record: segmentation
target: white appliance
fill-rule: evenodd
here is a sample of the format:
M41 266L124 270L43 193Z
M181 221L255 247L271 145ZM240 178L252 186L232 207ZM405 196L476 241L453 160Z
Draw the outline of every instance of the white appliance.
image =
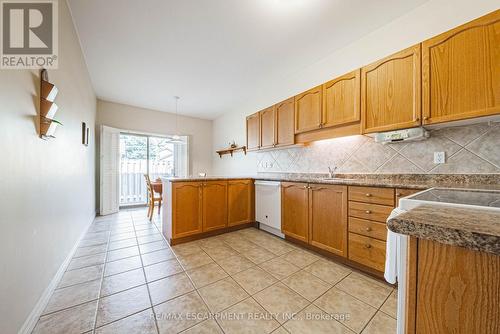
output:
M397 142L404 141L417 141L424 140L430 137L430 135L428 131L421 127L417 128L413 128L387 132L379 133L375 133L375 142L384 144Z
M255 199L256 219L260 224L260 229L264 230L280 237L284 239L284 234L281 233L281 183L274 181L263 181L255 180Z
M454 188L431 188L406 197L399 200L398 207L393 211L388 219L395 215L415 208L424 204L431 204L437 206L442 206L500 211L500 191L494 190L481 190ZM386 265L385 272L386 280L392 283L394 268L393 264L395 264L398 284L397 327L397 334L404 334L405 328L406 279L406 275L407 249L409 237L405 235L398 234L388 231Z

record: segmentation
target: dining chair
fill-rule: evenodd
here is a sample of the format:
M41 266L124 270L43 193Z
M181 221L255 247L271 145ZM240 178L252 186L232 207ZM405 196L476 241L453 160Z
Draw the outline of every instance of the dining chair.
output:
M145 174L144 175L146 182L148 193L148 216L149 220L152 220L154 209L155 203L158 202L158 209L159 213L160 211L162 200L162 196L156 197L155 194L149 175Z

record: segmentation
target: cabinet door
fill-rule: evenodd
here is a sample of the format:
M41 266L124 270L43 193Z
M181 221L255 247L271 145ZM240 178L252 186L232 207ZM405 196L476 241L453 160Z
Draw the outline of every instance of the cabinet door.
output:
M296 183L282 182L282 233L307 243L308 239L308 185L305 183Z
M203 232L209 231L226 227L227 223L227 181L208 181L203 183L203 193L202 197L203 201L202 215L203 227Z
M262 148L266 148L273 147L276 141L275 134L275 111L274 107L270 107L260 112L260 123L261 121L260 127L261 131L260 132L260 141L261 139L260 146Z
M295 133L300 133L320 128L321 124L322 102L322 87L318 86L303 93L296 96L295 99Z
M259 149L260 145L260 113L256 113L251 115L246 118L247 141L247 149L250 150L255 150Z
M292 145L295 143L294 136L294 98L291 98L279 103L275 106L276 118L276 123L277 137L276 144L279 146Z
M340 256L347 257L347 186L325 185L315 185L310 187L309 198L309 242L310 244L328 251Z
M500 114L500 9L490 14L430 39L422 43L423 108L424 124L430 124L496 114Z
M255 221L254 214L254 189L253 180L232 180L228 182L228 226L243 224Z
M201 182L176 182L172 184L173 189L172 204L173 226L173 238L177 238L196 234L202 232L202 228L201 209L202 205L201 200Z
M328 127L360 121L360 70L357 70L323 84L323 98L322 127Z
M361 73L361 116L363 133L386 131L419 126L421 122L421 76L420 53L420 44L419 44L381 60L375 63L362 68Z

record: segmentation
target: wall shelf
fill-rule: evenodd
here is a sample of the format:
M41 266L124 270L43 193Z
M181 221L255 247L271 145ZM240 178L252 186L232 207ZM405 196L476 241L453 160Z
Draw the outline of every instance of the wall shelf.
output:
M40 73L40 91L39 120L39 124L40 138L44 139L55 138L54 135L56 130L59 125L63 125L60 122L54 119L56 113L58 109L57 105L54 101L58 93L58 90L56 86L48 81L48 74L46 69L42 69Z
M216 151L216 153L218 153L221 159L223 155L231 154L229 155L233 156L233 152L242 151L243 151L246 156L247 150L246 146L241 146L239 147L229 148L221 150Z

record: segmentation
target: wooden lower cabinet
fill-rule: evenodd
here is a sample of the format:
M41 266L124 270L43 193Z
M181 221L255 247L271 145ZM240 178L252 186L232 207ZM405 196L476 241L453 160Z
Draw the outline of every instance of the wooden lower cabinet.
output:
M310 185L309 190L309 243L314 246L318 247L340 256L346 257L347 253L347 186L329 185Z
M308 228L308 197L309 191L307 183L298 183L282 182L281 188L282 194L282 209L281 207L282 215L282 233L293 238L300 240L307 243L309 238Z
M252 226L257 226L255 220L254 195L254 184L253 179L231 179L227 180L185 181L166 182L164 189L164 199L162 225L163 233L171 245L192 241L201 238Z
M409 283L407 296L406 333L430 333L485 334L500 333L500 256L468 249L461 247L442 244L434 241L418 239L411 237L412 242L419 245L412 248L408 258L413 264L408 271Z
M172 238L177 238L189 236L202 232L202 182L177 182L172 185L172 217L173 223Z
M208 181L202 183L202 222L203 232L219 229L227 226L227 187L228 189L227 181Z
M233 226L252 222L255 220L254 207L254 182L250 179L246 179L242 180L232 180L228 181L228 226Z
M306 183L298 183L282 182L282 232L286 235L327 251L340 256L347 256L347 186L329 185L310 185Z

